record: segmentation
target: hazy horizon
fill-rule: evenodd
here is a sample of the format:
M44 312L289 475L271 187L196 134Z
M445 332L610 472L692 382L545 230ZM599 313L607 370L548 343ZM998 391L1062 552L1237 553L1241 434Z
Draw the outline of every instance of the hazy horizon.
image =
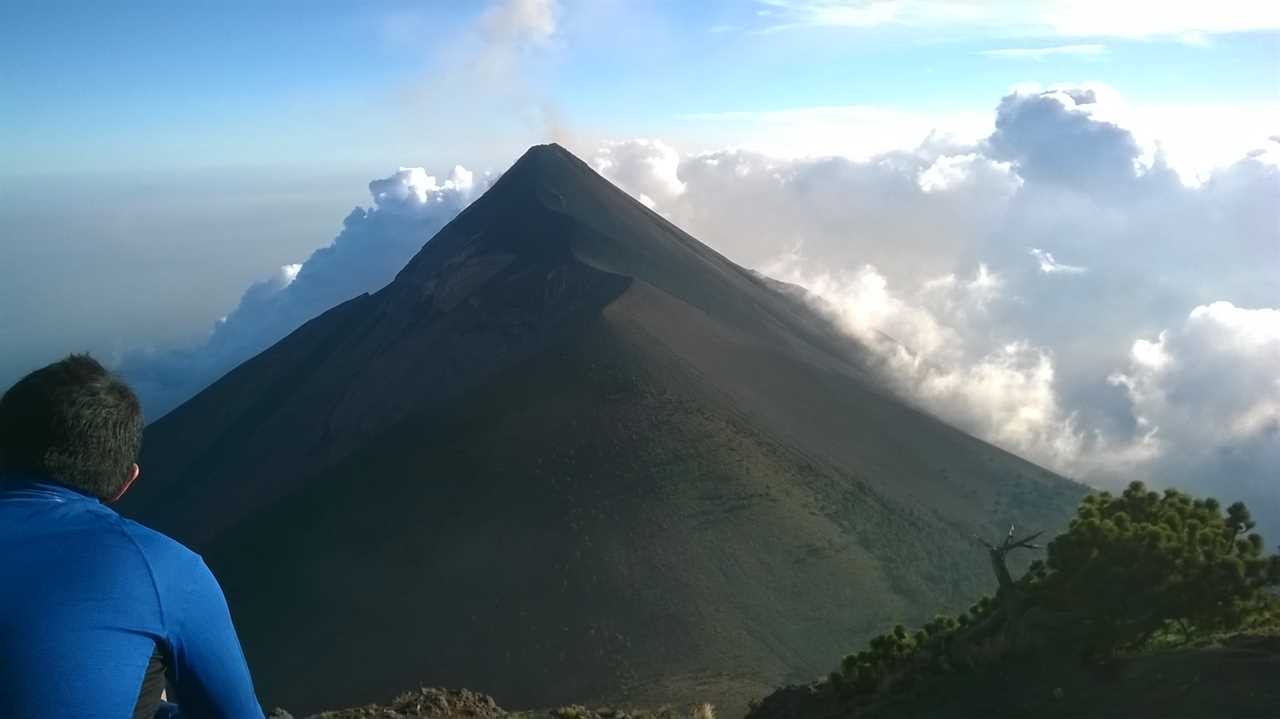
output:
M70 351L91 350L138 383L153 415L165 410L327 307L385 284L413 252L532 144L559 141L632 195L740 264L809 288L852 336L871 342L899 379L899 391L960 428L1059 472L1104 487L1133 478L1254 500L1256 514L1280 513L1280 234L1280 13L1251 2L1169 7L1158 3L959 3L787 0L696 5L500 0L463 13L443 4L390 2L353 8L229 3L205 10L136 4L120 10L10 8L0 11L0 152L0 245L7 260L0 268L0 387Z

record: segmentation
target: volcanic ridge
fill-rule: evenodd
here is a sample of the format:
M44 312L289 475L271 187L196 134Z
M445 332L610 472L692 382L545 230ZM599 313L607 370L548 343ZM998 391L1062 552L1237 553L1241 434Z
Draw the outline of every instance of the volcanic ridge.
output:
M785 288L732 263L621 191L559 145L534 146L484 194L426 244L386 288L333 307L147 428L143 478L123 510L200 550L223 584L261 695L267 703L305 712L377 700L422 683L473 688L514 706L552 706L571 702L651 704L709 701L731 710L783 683L808 681L837 665L841 656L884 628L960 608L990 589L990 569L970 538L997 533L1012 521L1052 530L1062 525L1085 489L951 427L890 394L866 352Z

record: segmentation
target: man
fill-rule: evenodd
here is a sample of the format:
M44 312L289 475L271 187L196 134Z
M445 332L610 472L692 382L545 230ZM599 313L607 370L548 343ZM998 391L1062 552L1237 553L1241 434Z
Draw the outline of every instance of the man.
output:
M121 498L137 478L143 423L139 401L127 386L87 355L73 355L24 377L0 398L0 717L154 717L165 682L183 717L263 717L221 589L200 557L175 541L124 518L107 506Z

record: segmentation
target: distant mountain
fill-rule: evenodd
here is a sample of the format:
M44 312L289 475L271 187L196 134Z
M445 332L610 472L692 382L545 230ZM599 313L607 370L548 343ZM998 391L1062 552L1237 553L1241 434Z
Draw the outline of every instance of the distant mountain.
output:
M143 479L123 509L201 550L224 584L263 699L301 712L377 700L418 683L472 687L512 706L545 706L572 701L710 701L733 708L783 682L813 679L886 624L919 622L935 611L958 608L990 589L986 559L970 539L1014 521L1047 528L1061 525L1085 489L912 409L884 390L857 347L792 293L737 266L635 201L556 144L531 148L491 189L430 240L387 288L333 307L147 429Z

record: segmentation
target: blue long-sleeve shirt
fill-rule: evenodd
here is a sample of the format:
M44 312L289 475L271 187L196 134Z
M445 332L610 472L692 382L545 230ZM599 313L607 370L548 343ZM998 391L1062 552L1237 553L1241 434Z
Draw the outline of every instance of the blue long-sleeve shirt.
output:
M166 660L171 701L176 701L185 717L263 717L223 593L202 559L178 542L123 517L94 498L57 484L9 478L0 482L0 717L132 717L149 659L158 648Z

